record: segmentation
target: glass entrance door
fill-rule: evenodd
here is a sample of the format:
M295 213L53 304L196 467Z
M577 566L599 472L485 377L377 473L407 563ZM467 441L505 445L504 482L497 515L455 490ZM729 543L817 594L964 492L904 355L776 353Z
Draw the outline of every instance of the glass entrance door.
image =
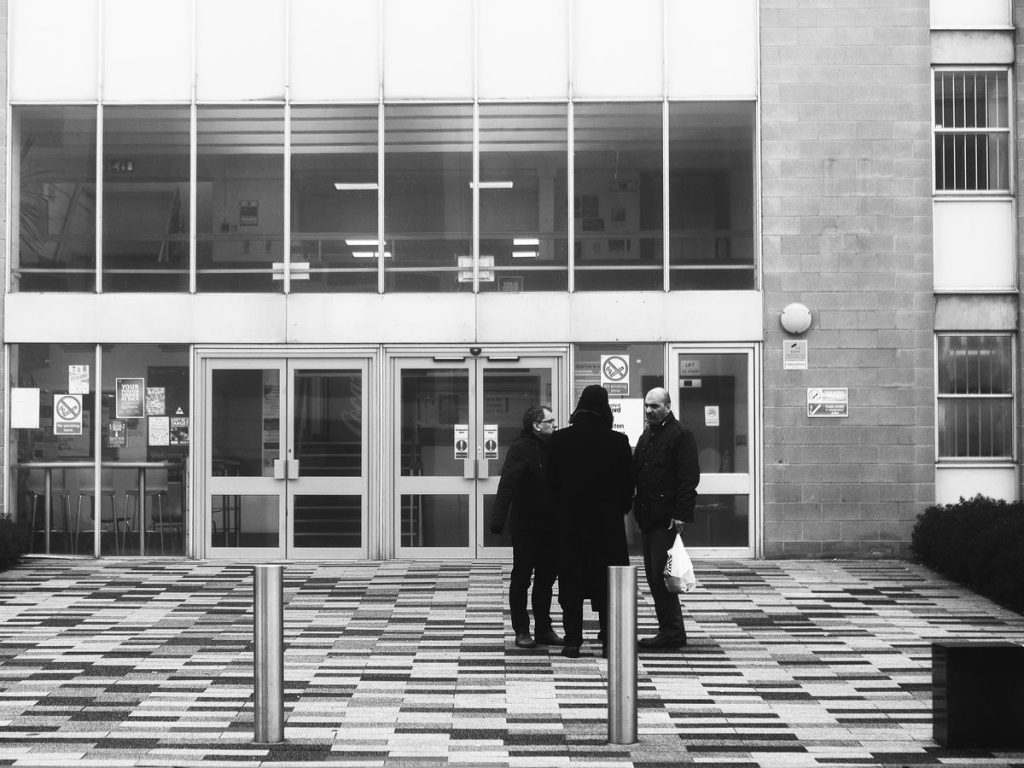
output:
M693 432L697 445L701 475L694 521L684 532L686 546L708 556L753 556L755 547L755 475L756 457L753 350L748 348L714 350L674 348L670 357L669 379L674 413Z
M521 434L523 413L534 404L553 406L557 417L560 400L559 356L535 356L503 354L477 357L452 355L394 359L395 404L395 435L394 439L396 552L399 557L507 557L511 545L507 530L501 538L489 532L488 520L508 446Z
M358 360L292 359L208 359L204 367L205 382L204 509L205 553L211 557L332 558L367 557L367 477L366 398L367 362Z

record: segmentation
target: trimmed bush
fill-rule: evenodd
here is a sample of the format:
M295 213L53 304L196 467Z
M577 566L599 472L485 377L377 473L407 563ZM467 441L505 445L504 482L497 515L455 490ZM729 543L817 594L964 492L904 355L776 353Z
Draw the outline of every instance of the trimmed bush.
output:
M17 562L28 549L28 537L25 529L6 516L0 516L0 570L4 569Z
M1011 503L978 495L970 499L962 499L956 504L930 506L919 516L911 534L912 550L922 563L943 575L1017 612L1024 613L1024 502Z

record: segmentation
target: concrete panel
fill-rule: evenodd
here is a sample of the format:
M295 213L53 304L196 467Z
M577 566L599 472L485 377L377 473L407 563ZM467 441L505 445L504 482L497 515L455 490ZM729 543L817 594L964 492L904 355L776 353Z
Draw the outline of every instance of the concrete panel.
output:
M971 0L967 3L962 0L930 0L930 23L932 29L986 29L1007 27L1011 25L1011 9L1009 0Z
M954 504L961 498L971 498L979 494L993 498L1014 501L1018 499L1018 487L1017 470L1016 466L960 467L936 467L935 496L936 504Z
M1016 273L1014 238L1016 229L1011 199L993 200L969 199L936 199L933 206L934 286L936 291L1013 290L1016 284Z
M932 63L936 65L966 64L975 66L979 61L992 65L1002 64L1011 65L1014 61L1014 42L1012 29L994 31L965 31L957 30L933 31L931 35L931 47Z
M936 295L935 300L935 310L934 327L936 331L1015 331L1018 312L1018 300L1015 294L1005 295Z

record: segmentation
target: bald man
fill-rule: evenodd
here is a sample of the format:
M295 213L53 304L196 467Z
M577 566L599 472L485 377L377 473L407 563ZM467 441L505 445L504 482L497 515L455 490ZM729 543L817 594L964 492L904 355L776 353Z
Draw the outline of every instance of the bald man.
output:
M652 637L639 639L640 650L678 648L686 645L686 633L678 596L666 589L663 577L668 551L674 542L676 531L681 532L685 523L692 523L700 475L696 442L692 432L681 424L671 412L671 397L664 388L653 388L644 398L645 429L634 450L633 465L636 488L633 511L641 531L646 579L654 600L658 623L658 633Z

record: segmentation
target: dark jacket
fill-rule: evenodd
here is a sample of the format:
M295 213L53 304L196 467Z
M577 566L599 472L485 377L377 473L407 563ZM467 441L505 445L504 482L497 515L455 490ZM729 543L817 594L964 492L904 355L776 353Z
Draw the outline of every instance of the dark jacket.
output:
M647 427L638 441L633 457L634 478L636 483L636 495L634 503L634 514L641 530L652 530L668 527L673 518L692 524L700 475L696 442L692 432L684 426L670 413L659 425Z
M629 565L624 519L630 508L632 491L629 442L626 436L611 429L610 411L607 419L597 413L576 411L569 427L557 431L551 436L548 480L556 504L561 550L559 556L560 600L587 597L602 599L607 589L607 565Z
M548 445L534 433L523 429L519 438L510 445L504 463L497 490L490 523L491 532L499 532L503 529L511 511L511 533L514 539L525 536L552 536L555 530L554 509L546 486L545 467L547 463Z

